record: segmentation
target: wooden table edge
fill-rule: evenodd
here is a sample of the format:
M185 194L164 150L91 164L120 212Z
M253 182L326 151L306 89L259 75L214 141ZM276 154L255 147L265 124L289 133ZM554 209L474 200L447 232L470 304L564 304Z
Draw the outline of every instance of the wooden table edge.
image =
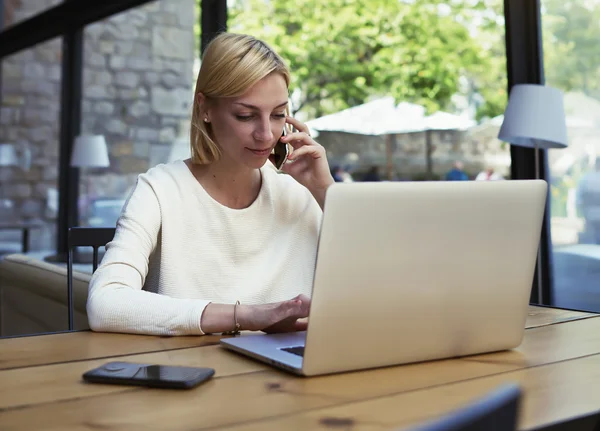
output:
M562 324L577 321L591 319L600 317L600 314L590 314L592 315L576 316L572 318L567 318L559 321L551 322L543 324L537 324L530 326L526 327L525 330L535 329L538 328L542 327Z

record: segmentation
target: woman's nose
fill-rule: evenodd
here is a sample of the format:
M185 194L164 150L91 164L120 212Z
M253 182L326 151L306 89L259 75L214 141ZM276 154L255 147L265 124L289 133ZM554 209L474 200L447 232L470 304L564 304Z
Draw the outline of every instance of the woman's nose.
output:
M274 135L272 131L272 126L270 121L262 121L257 127L254 133L254 139L261 141L269 141L273 139Z

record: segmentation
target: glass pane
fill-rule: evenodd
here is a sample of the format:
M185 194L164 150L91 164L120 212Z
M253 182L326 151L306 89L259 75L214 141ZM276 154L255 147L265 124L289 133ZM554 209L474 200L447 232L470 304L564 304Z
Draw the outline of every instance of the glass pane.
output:
M62 40L55 39L2 59L1 64L2 70L0 92L0 253L22 251L22 230L31 227L28 247L33 251L54 251L56 242L55 228L58 208L57 188L58 180L59 127Z
M106 141L110 166L95 166L97 160L89 160L89 165L81 165L80 172L79 224L91 226L115 226L123 204L139 174L160 163L189 156L189 125L196 72L199 66L196 31L198 9L195 0L161 0L132 9L86 27L84 33L84 57L82 115L81 133L85 135L102 135Z
M286 0L237 0L229 2L229 29L234 32L251 34L267 42L286 59L292 71L291 99L293 115L310 126L317 141L326 147L332 170L339 181L478 179L508 178L510 167L509 148L495 138L507 96L503 9L501 0L440 2L431 0L398 1L376 0L347 2L342 0L290 2Z
M0 4L3 5L4 29L26 20L62 2L62 0L3 0Z
M561 89L564 93L568 138L568 147L549 151L551 189L551 224L553 271L553 301L555 306L596 311L600 311L600 193L600 52L597 46L597 41L600 34L600 0L542 0L542 11L545 72L547 85Z

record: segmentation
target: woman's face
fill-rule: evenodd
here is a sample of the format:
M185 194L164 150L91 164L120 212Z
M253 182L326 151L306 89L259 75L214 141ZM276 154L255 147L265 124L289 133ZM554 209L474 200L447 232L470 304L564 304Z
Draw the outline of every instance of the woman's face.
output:
M261 168L267 160L271 151L281 136L285 124L286 108L288 101L288 91L284 78L279 74L271 74L254 85L250 90L240 97L219 99L208 109L208 113L214 138L222 150L223 157L235 163L251 168Z

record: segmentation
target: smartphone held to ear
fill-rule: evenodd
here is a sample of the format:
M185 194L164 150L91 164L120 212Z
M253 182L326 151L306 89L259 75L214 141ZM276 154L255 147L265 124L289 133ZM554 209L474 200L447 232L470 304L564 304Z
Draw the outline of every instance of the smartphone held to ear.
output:
M281 137L286 136L288 130L284 127L282 134L280 138L270 154L269 159L278 170L280 170L286 162L288 158L289 154L289 148L287 143L281 141Z
M161 365L132 363L124 362L111 362L85 373L82 376L85 382L96 383L131 385L144 386L157 388L188 389L192 388L210 379L214 375L215 370L211 368L205 368Z

